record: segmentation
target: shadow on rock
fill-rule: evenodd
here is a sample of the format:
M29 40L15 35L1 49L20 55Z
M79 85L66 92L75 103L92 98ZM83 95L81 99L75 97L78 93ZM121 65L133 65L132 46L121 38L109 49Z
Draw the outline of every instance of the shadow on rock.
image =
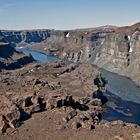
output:
M95 98L100 99L103 105L106 103L107 103L108 99L107 98L102 91L98 90L96 91L92 94L92 98Z
M102 104L105 104L108 100L106 96L104 95L105 91L105 87L108 82L104 77L103 78L101 74L97 76L94 80L94 84L97 85L98 88L99 89L92 94L92 98L96 98L101 100Z

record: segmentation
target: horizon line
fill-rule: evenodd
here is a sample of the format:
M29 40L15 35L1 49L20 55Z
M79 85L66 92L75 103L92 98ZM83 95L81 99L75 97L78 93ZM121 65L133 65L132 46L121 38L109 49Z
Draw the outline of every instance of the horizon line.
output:
M77 28L79 27L67 29L62 29L48 28L30 28L26 29L28 28L22 29L0 29L0 31L27 31L40 30L38 31L43 30L49 30L64 31L70 31L74 30L89 29L95 29L103 27L110 26L111 28L111 26L115 28L116 26L116 28L125 27L130 27L136 24L139 24L140 22L134 22L136 23L125 25L119 25L121 26L117 25L113 25L109 24L96 26L90 27L81 27Z

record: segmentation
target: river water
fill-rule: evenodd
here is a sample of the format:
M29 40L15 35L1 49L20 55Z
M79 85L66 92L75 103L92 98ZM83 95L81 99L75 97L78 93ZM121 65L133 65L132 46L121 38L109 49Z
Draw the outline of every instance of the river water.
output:
M126 77L115 74L107 71L103 69L101 69L102 76L108 81L108 84L106 86L106 92L104 93L108 100L108 101L104 106L105 110L106 110L104 114L103 115L103 119L108 120L121 120L127 122L135 123L139 125L140 125L140 88L137 87L133 81ZM35 51L33 51L27 48L22 48L19 50L26 54L31 54L34 58L36 60L39 62L50 62L59 60L58 58L50 56L48 56L42 53Z
M49 62L58 61L59 59L55 57L51 56L47 56L46 54L39 52L31 50L30 49L25 47L26 48L22 47L24 48L16 49L21 52L22 52L27 55L31 54L36 61L41 62Z

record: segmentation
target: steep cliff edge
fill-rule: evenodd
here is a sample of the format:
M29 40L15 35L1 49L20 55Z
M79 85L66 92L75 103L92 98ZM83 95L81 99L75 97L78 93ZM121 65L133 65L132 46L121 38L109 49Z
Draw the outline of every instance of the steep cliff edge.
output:
M4 37L5 41L9 42L9 43L13 44L13 46L25 45L29 43L37 43L41 42L45 40L49 37L50 37L50 34L51 30L26 30L22 31L10 30L1 30L0 32L0 36Z
M89 63L94 64L102 68L104 68L112 72L118 73L127 76L131 77L134 80L140 85L140 25L139 23L128 27L113 28L111 29L109 28L103 29L99 31L99 30L70 31L60 35L54 35L47 39L46 41L47 51L51 53L49 54L57 55L62 58L77 62L85 62Z
M94 64L100 67L108 70L114 72L128 76L134 79L138 83L140 84L140 27L140 23L130 26L123 27L105 26L97 28L81 29L65 31L49 30L42 30L20 31L1 31L1 35L9 42L17 46L22 46L28 44L28 47L42 51L48 54L57 56L71 61L78 62L84 62Z
M0 70L3 69L12 69L10 70L14 69L22 67L22 66L32 62L35 61L32 56L28 56L18 52L12 47L11 46L10 44L4 41L4 39L0 39Z

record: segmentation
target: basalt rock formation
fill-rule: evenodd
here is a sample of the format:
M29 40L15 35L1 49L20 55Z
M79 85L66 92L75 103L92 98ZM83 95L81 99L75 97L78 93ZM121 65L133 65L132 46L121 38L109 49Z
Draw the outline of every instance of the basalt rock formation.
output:
M138 83L140 84L140 60L139 62L140 56L140 23L130 26L123 27L105 26L99 28L81 29L65 31L51 30L24 31L1 31L1 35L9 42L13 43L17 46L29 45L32 49L36 49L47 53L48 54L57 56L71 61L78 62L84 62L96 65L100 67L108 70L114 72L128 76L134 79Z
M110 28L99 30L101 31L95 30L96 31L88 30L69 31L66 35L64 33L60 35L60 33L47 39L46 43L48 47L48 51L52 54L58 55L59 57L67 59L71 61L78 62L86 62L92 64L94 64L102 68L104 68L110 71L129 76L140 82L140 72L139 74L140 68L140 24L138 24L128 27L116 28L110 29Z
M22 31L18 31L10 30L12 31L8 30L10 31L5 30L1 30L3 31L0 31L0 36L4 37L5 41L6 41L14 45L15 46L17 44L21 43L22 45L22 42L25 46L26 43L30 43L34 42L38 43L43 41L49 37L50 35L50 31L52 30L37 30L27 31L29 30Z

